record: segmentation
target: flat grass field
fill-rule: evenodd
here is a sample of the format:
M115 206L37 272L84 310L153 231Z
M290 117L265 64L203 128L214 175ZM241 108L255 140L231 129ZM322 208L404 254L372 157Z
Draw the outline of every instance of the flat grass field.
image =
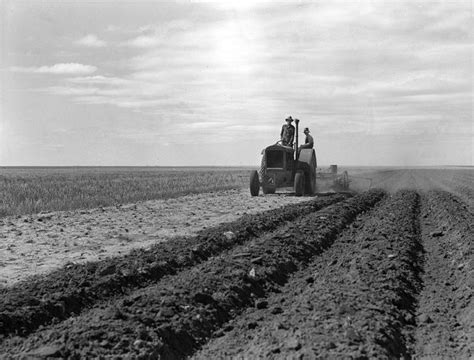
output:
M222 190L234 188L240 188L248 184L249 168L225 167L65 167L0 167L0 216L17 215L63 210L83 209L129 203L140 201L178 197L182 195Z

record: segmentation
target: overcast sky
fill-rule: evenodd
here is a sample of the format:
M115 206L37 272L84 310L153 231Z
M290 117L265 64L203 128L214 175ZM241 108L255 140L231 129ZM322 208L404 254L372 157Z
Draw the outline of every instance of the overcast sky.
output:
M309 127L314 137L319 164L362 165L474 165L472 5L470 1L370 1L256 2L243 0L225 2L91 1L0 1L1 30L0 165L259 165L261 148L278 141L281 126L288 115L301 119L301 127Z

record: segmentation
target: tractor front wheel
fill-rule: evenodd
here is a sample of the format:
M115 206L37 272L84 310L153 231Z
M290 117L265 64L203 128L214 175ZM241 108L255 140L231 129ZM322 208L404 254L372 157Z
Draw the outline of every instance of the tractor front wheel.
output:
M298 171L295 175L294 184L294 191L296 196L302 196L304 191L305 185L305 179L304 174L302 171Z
M260 185L258 173L256 170L255 170L251 172L250 177L250 190L251 196L258 196L259 194Z

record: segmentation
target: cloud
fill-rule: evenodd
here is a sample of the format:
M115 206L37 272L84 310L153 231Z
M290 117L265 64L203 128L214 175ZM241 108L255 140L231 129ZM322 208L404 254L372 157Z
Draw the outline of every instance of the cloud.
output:
M89 47L102 47L106 46L106 42L98 38L95 34L89 34L84 37L76 41L77 44Z
M42 90L51 94L58 95L75 96L94 95L98 93L100 89L96 88L88 87L79 88L69 87L55 86L54 86L46 88Z
M78 74L89 74L93 73L97 71L97 67L78 63L59 63L51 66L29 67L11 67L10 70L14 72L30 73L49 74L65 74L69 75Z
M69 78L68 81L75 84L99 85L109 85L109 86L130 84L130 81L122 78L116 77L108 77L100 75L92 76L79 77Z
M122 43L122 45L131 47L142 48L155 48L167 44L170 38L173 37L179 36L179 34L189 32L196 26L195 23L189 20L172 20L159 24L149 24L141 26L136 31L139 35Z
M160 37L154 36L148 36L142 35L144 36L139 36L124 43L126 45L134 47L142 48L153 47L160 43L161 40Z
M450 11L450 17L444 16L443 7L428 11L424 8L371 3L337 6L321 3L306 3L294 5L255 7L249 3L235 9L226 7L220 9L219 17L200 22L191 17L184 21L165 21L135 27L116 41L123 46L117 52L127 54L127 59L120 59L120 66L109 67L106 75L69 77L65 83L46 89L50 94L68 96L75 103L98 105L105 104L153 118L169 117L182 126L180 137L194 139L196 132L205 132L208 128L227 129L226 134L236 139L248 136L248 131L258 123L255 133L270 134L272 127L277 130L268 137L274 138L285 115L294 115L322 134L336 134L343 129L345 133L388 134L426 132L431 121L450 121L456 129L464 129L471 93L470 46L452 36L438 40L434 35L444 31L456 34L455 24L461 24L461 32L467 32L469 27L463 12Z

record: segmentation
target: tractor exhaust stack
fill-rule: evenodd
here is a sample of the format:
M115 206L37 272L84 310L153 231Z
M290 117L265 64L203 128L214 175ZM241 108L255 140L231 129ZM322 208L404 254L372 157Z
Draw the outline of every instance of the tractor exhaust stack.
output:
M295 132L295 159L298 160L298 139L299 119L295 119L295 123L296 127Z

